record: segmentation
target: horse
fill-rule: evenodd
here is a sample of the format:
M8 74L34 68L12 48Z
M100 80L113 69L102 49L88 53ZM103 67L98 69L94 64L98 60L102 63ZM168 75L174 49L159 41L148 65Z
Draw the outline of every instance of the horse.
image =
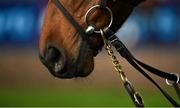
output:
M180 106L174 99L153 80L143 69L144 69L158 76L166 79L167 84L173 86L177 92L177 93L180 98L180 91L177 85L180 83L180 79L179 75L162 71L146 64L142 62L135 58L121 41L115 34L115 33L122 25L135 8L146 0L49 0L45 15L44 23L43 23L39 45L39 56L42 63L47 67L51 74L58 78L67 79L78 77L86 77L93 71L94 67L94 59L101 50L104 45L110 56L111 57L116 70L117 70L123 82L125 87L134 103L138 107L143 107L144 105L141 97L139 93L135 91L135 89L127 78L116 58L113 54L110 44L114 46L115 48L120 54L123 57L136 69L155 85L173 106ZM171 85L168 80L175 81Z
M64 78L83 77L87 76L93 71L94 67L94 58L100 51L103 45L103 42L101 36L97 36L100 34L95 34L89 37L88 42L85 41L85 46L88 46L87 47L84 51L82 60L77 61L80 53L80 47L83 41L76 30L61 12L59 12L58 8L54 5L53 0L49 0L48 5L46 9L44 22L42 28L39 47L40 57L42 61L53 75L60 78ZM87 10L94 5L99 3L99 0L61 0L63 6L67 8L67 9L70 13L76 20L81 26L85 27L84 16ZM112 11L114 16L115 16L113 20L112 29L116 32L121 26L133 10L134 6L128 4L128 3L120 1L121 0L113 0L108 2L108 5ZM109 17L109 13L105 11L101 11L100 9L92 13L88 19L91 23L91 24L96 25L97 29L98 29L105 26L109 23L110 18Z

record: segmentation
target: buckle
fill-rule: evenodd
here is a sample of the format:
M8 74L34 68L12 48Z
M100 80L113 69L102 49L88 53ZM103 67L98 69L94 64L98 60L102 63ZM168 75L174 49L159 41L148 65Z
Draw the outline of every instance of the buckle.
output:
M180 80L179 75L176 73L171 73L171 74L176 76L177 77L177 81L173 83L171 83L167 80L169 79L166 79L166 84L170 86L177 85Z

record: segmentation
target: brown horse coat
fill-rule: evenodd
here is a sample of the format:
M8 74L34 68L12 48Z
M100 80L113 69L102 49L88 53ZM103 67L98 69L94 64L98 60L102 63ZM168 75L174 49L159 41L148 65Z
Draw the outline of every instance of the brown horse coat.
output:
M93 71L94 66L93 57L93 53L95 49L97 53L102 47L103 43L100 35L94 35L89 38L91 45L92 49L87 49L84 51L85 59L82 61L83 67L80 67L82 72L77 72L76 68L76 64L73 64L74 62L77 58L79 53L79 49L82 42L82 40L75 28L73 28L73 27L66 18L58 9L55 5L52 0L49 0L47 8L46 7L45 17L41 33L39 48L40 56L46 61L46 65L49 69L51 71L55 68L59 69L59 71L61 74L68 73L67 75L52 74L58 77L65 78L70 78L80 76L85 76L89 75L89 73ZM63 5L70 13L76 20L81 26L85 27L84 16L88 9L93 6L97 4L98 4L99 0L62 0L60 1ZM134 7L132 5L125 3L120 0L116 0L115 2L109 2L108 7L112 10L114 17L114 21L112 27L113 31L117 31L119 28L127 18L132 11ZM97 11L93 12L88 19L92 24L96 25L97 28L101 28L108 24L110 19L110 16L108 12L97 9ZM56 47L57 50L60 50L58 54L57 51L47 51L49 45ZM62 56L58 58L54 56L57 56L57 54ZM52 53L56 52L53 57ZM58 62L58 63L54 63L54 61L59 61ZM50 61L53 61L51 64ZM54 60L54 59L58 59L58 60Z

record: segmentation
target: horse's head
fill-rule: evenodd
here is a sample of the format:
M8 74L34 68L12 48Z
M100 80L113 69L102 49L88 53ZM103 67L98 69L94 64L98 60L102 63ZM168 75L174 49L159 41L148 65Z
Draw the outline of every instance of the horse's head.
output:
M94 62L93 58L96 56L103 46L103 42L98 33L88 37L88 43L87 40L83 40L78 31L72 25L62 13L54 3L53 0L49 0L45 15L44 23L42 29L39 47L40 51L40 56L41 60L44 64L54 76L61 78L65 78L82 77L88 76L93 70L94 66ZM86 27L84 17L88 9L93 6L99 3L100 0L59 0L78 23L80 25L84 28ZM127 18L132 11L134 6L124 1L127 0L108 0L107 6L111 9L114 17L112 26L111 27L112 30L115 31L120 27ZM110 18L110 14L106 11L102 11L101 9L97 9L91 13L88 18L88 21L95 25L97 29L105 26L109 24ZM82 45L83 44L84 49L80 50Z

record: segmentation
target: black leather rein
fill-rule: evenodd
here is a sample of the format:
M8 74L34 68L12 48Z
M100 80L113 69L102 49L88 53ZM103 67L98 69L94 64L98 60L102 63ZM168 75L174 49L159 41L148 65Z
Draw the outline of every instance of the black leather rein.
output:
M164 72L146 64L140 61L134 57L121 41L117 37L113 31L109 28L106 28L103 30L106 37L108 41L110 41L112 45L113 45L123 58L124 58L137 70L149 80L156 86L172 105L176 107L180 106L172 97L155 82L144 70L146 70L162 78L170 80L176 82L176 85L174 85L176 88L177 93L180 97L180 93L178 85L180 82L178 79L179 79L179 74L177 77L175 74L167 73L169 72ZM89 36L90 35L87 35L84 28L78 24L78 23L72 16L64 7L59 0L53 0L53 1L56 6L64 15L68 20L81 36L84 41L87 41ZM120 1L125 2L134 7L141 3L141 2L145 0L122 0ZM88 47L83 41L80 48L79 60L84 59L83 54L84 49L85 49ZM107 6L107 2L111 0L100 0L99 4L102 8ZM117 0L113 0L111 1L115 1ZM83 64L78 64L81 65ZM137 104L136 106L138 107Z

